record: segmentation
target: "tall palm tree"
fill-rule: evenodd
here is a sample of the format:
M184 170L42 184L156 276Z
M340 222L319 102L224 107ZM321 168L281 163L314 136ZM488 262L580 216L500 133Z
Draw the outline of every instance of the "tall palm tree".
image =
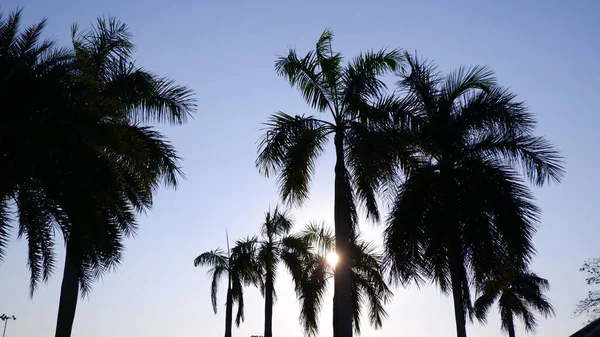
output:
M308 242L300 237L289 234L295 224L286 211L282 211L277 207L272 211L268 211L265 215L265 220L261 225L260 231L261 235L258 243L257 254L256 258L258 263L259 273L261 276L261 291L265 299L265 308L264 337L273 337L272 330L273 307L276 296L274 285L277 274L277 268L281 261L292 275L294 282L297 281L302 273L302 267L304 259L310 254Z
M233 306L237 304L237 310L235 322L238 327L244 319L244 305L243 290L244 286L260 284L260 276L257 272L257 262L254 258L257 250L257 238L249 238L242 240L238 240L231 251L225 252L219 249L203 253L194 259L194 266L206 266L211 267L208 272L211 278L211 301L214 312L217 313L217 303L218 285L222 277L227 277L226 308L225 331L225 337L232 337L233 311Z
M410 117L404 127L414 157L418 159L397 189L385 231L386 262L390 269L392 280L405 282L422 278L434 280L443 292L452 292L458 337L466 337L465 320L467 314L471 315L470 287L473 280L480 280L504 259L509 258L522 264L528 262L534 250L531 239L536 230L540 211L534 203L531 192L521 177L521 172L538 186L550 181L559 182L564 172L561 158L553 146L543 138L532 135L536 120L523 103L516 100L513 93L497 85L492 71L485 67L460 68L446 76L440 75L432 64L407 55L410 70L401 75L399 86L406 96L405 109L401 113Z
M71 182L78 184L61 187L65 189L82 186L79 197L72 193L64 196L63 203L70 205L68 214L70 225L65 234L67 251L57 323L56 337L69 337L72 329L79 287L84 295L89 292L91 283L105 272L114 268L121 260L122 240L136 232L135 214L149 208L152 204L152 195L162 182L169 186L176 186L178 177L181 173L176 152L160 133L140 124L147 121L183 123L195 106L191 90L174 84L172 80L154 75L134 65L132 61L133 44L126 25L111 17L107 19L98 19L97 24L89 30L80 31L75 24L72 29L73 45L73 74L75 85L76 108L89 110L92 120L103 127L85 131L90 134L81 140L85 148L75 158L81 169L75 173L68 172L70 177L82 178Z
M45 21L19 32L21 11L17 10L5 20L0 19L0 70L3 75L2 89L6 101L14 109L2 114L0 121L3 183L1 187L0 234L5 244L9 219L6 209L14 201L18 216L19 236L26 236L29 246L28 266L31 272L30 290L32 295L40 280L46 281L54 269L54 230L58 229L66 241L67 251L56 332L57 336L70 336L80 287L84 296L90 289L91 283L105 272L115 267L121 259L122 240L136 230L135 214L152 206L152 194L162 181L169 185L175 185L179 173L176 152L160 133L139 124L142 119L162 121L168 117L172 122L183 121L194 106L189 90L133 66L127 59L132 46L125 26L113 19L101 20L92 31L74 35L74 50L58 49L49 41L40 41Z
M336 157L334 211L336 247L339 259L334 278L336 298L339 303L336 307L334 333L335 337L348 337L352 335L351 288L351 271L348 257L358 219L355 198L366 205L367 215L377 220L379 216L375 195L388 171L395 164L394 147L386 129L379 128L376 122L399 104L395 99L382 95L386 87L381 79L382 75L398 69L402 59L400 50L385 50L364 52L344 66L342 54L333 52L332 45L333 32L325 30L316 44L316 49L300 58L292 48L285 57L278 58L275 64L276 72L299 90L308 104L319 112L330 114L330 119L320 119L314 116L293 116L280 112L271 116L259 146L259 152L256 164L260 172L267 176L277 173L281 198L289 204L301 204L308 198L309 186L317 157L323 153L328 139L333 136Z
M489 279L477 287L481 296L475 302L474 308L476 317L481 321L485 322L488 311L494 302L498 301L503 330L507 331L510 337L515 337L515 324L514 320L517 316L523 321L526 331L531 332L535 331L537 324L533 311L537 311L545 317L554 316L555 312L549 300L542 292L549 290L549 284L547 280L538 276L534 272L517 270L519 271L509 273L507 277Z
M376 247L373 243L365 241L358 236L351 245L349 254L351 273L351 320L355 333L360 334L361 322L361 315L366 304L369 323L375 328L380 328L387 315L384 305L391 299L392 295L383 277L382 260L381 254L376 251ZM295 282L295 289L301 305L301 322L307 335L318 336L318 317L326 291L329 279L333 277L334 270L338 264L333 265L327 257L335 248L335 239L332 230L323 224L309 224L300 234L305 240L311 243L315 252L302 260L303 264L301 278ZM334 311L337 304L334 293Z
M55 201L49 198L42 187L41 180L56 171L50 157L64 144L61 137L52 136L52 131L61 134L67 124L58 112L65 108L68 99L64 89L70 81L69 63L71 55L67 50L57 48L54 42L49 40L42 41L40 37L47 21L45 19L21 30L22 9L18 9L5 17L0 11L0 76L4 79L0 83L0 91L6 108L0 115L0 171L2 178L0 185L0 262L9 238L12 217L8 207L17 206L19 225L18 230L19 236L26 236L29 245L28 264L31 274L31 291L35 290L39 280L48 280L55 265L53 228L63 216Z

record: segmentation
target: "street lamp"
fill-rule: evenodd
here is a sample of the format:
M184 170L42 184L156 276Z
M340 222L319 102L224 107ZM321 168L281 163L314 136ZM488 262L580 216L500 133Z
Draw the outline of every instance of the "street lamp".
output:
M14 315L10 316L5 315L7 314L3 314L0 316L0 320L4 321L4 324L3 337L5 337L6 329L7 324L8 320L16 320L16 317Z

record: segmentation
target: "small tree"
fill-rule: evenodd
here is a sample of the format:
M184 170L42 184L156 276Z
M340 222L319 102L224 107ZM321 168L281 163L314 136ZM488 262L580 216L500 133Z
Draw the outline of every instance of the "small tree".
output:
M600 290L596 289L597 290L589 290L586 298L583 299L578 302L575 309L575 315L579 316L580 315L585 314L590 316L590 320L594 320L600 316ZM586 261L580 269L580 271L587 273L586 281L589 286L600 285L600 258L594 258Z

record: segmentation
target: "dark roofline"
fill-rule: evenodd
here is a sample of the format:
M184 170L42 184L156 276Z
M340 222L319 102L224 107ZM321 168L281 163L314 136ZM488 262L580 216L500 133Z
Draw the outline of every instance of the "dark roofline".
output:
M598 318L570 336L571 337L600 337L600 318Z

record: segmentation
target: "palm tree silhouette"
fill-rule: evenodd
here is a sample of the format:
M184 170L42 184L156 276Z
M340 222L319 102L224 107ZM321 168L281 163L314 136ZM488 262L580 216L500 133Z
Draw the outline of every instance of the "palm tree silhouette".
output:
M219 249L205 252L196 257L194 261L194 266L205 266L210 267L208 274L211 278L211 301L214 312L217 313L217 302L218 286L222 277L227 277L226 308L225 331L225 337L231 337L232 333L233 315L233 306L237 304L237 310L235 322L238 327L244 320L244 295L243 290L244 286L254 285L258 286L261 282L257 267L258 264L255 258L257 250L257 238L253 237L237 241L232 249L225 252Z
M310 247L307 241L290 233L294 225L293 221L286 211L282 211L276 206L273 211L268 211L265 215L265 219L260 228L260 236L256 253L257 267L261 276L260 290L265 298L265 308L264 337L272 337L273 306L276 296L274 287L277 274L277 267L281 261L292 275L294 282L297 282L302 272L302 261L308 256Z
M274 65L277 73L287 79L290 85L297 87L308 104L319 112L330 112L331 120L320 119L314 116L293 116L280 112L271 116L259 146L259 153L256 162L260 172L267 176L277 174L281 197L287 203L299 205L308 197L309 187L317 157L323 153L328 139L333 137L336 157L334 190L334 213L336 246L339 262L335 269L334 284L336 301L334 337L352 337L352 301L351 270L349 257L358 219L356 208L356 198L365 204L368 215L376 220L380 218L375 195L387 173L391 171L395 163L396 146L386 130L378 128L376 121L397 106L398 102L392 97L385 97L382 92L386 87L380 77L388 72L397 70L402 60L401 53L397 50L370 51L361 54L344 66L342 54L333 52L332 45L333 33L325 29L316 45L316 49L300 58L292 48L285 57L279 57Z
M80 151L80 155L75 156L73 165L79 165L80 170L69 175L75 188L63 199L62 204L69 206L67 213L70 224L66 230L67 252L56 331L56 337L70 337L79 287L84 295L89 292L91 283L107 271L115 268L122 258L122 239L131 235L136 231L135 213L151 207L153 193L162 182L168 186L176 186L178 177L181 173L176 152L160 133L139 124L150 121L182 124L195 107L191 90L175 84L172 80L155 75L135 66L132 60L133 44L127 26L114 18L110 17L99 21L89 30L80 31L75 24L72 29L73 45L73 71L82 108L89 108L95 119L105 122L100 130L89 130L86 138L94 151ZM99 152L102 160L95 160Z
M550 286L547 280L538 276L534 272L517 270L508 273L508 276L488 279L477 287L480 296L475 302L474 308L476 317L482 322L486 321L487 314L494 302L498 302L502 325L501 326L504 331L507 331L510 337L515 337L515 318L519 318L523 321L526 331L531 332L535 331L537 324L533 311L537 311L547 318L556 314L549 300L542 292L549 290Z
M0 71L5 74L2 89L14 112L3 114L0 120L1 150L0 168L4 177L0 189L0 258L8 236L8 204L13 200L18 216L19 236L24 236L28 243L28 266L31 272L30 295L34 293L40 281L47 281L55 266L55 230L59 230L66 241L67 250L57 323L56 335L62 337L70 336L80 288L83 296L88 293L93 281L117 266L122 257L123 239L133 234L136 229L135 214L152 206L152 195L161 182L174 186L180 173L174 148L156 131L139 124L143 121L169 121L181 123L195 107L190 90L176 85L170 80L151 74L129 63L132 46L126 27L114 19L100 20L91 31L81 32L73 30L73 50L57 48L50 40L41 41L45 20L20 31L21 10L17 10L5 19L0 19Z
M351 273L351 308L352 316L351 320L355 332L360 335L361 327L361 317L364 307L367 306L367 316L371 325L375 328L380 328L387 315L384 305L391 299L392 295L382 275L382 257L373 243L363 240L359 236L353 242L349 254ZM303 260L302 276L299 281L295 283L295 289L301 305L301 322L307 335L318 336L318 318L329 281L333 276L336 266L331 265L327 258L327 253L335 250L335 239L332 230L323 223L308 224L300 234L307 241L311 243L315 252ZM335 310L336 302L334 298L334 312Z
M549 181L559 182L564 172L560 155L549 142L532 134L536 122L522 102L517 101L510 91L497 85L492 71L485 67L460 68L446 76L439 75L434 65L407 54L406 58L411 68L400 75L399 88L406 95L404 109L398 112L407 121L403 126L408 146L413 152L414 163L405 169L408 174L395 191L392 209L385 230L386 263L394 280L404 282L432 279L444 292L452 292L458 337L466 337L465 320L467 314L471 317L470 287L473 279L478 281L505 258L525 264L534 250L531 240L539 220L539 210L535 205L530 191L521 178L521 171L535 184L542 185Z

